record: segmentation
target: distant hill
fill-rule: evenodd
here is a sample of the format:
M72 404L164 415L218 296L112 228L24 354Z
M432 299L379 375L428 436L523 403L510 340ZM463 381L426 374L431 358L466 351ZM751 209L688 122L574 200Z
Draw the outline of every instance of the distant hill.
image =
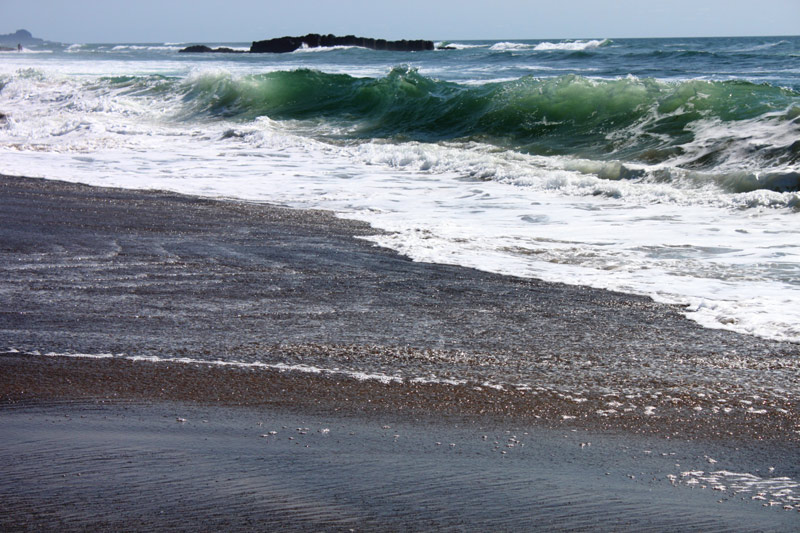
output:
M44 43L43 39L33 37L31 33L23 28L11 34L0 35L0 44L17 46L17 44L28 45L35 45Z

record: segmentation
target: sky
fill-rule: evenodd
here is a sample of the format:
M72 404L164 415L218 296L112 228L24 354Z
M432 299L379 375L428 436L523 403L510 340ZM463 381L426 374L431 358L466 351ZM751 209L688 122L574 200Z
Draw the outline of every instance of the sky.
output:
M794 35L800 34L800 0L483 0L404 0L389 2L382 0L132 0L0 0L0 35L27 28L36 37L67 43L129 42L245 42L287 35L301 35L312 32L394 39L466 40L471 39L536 39Z

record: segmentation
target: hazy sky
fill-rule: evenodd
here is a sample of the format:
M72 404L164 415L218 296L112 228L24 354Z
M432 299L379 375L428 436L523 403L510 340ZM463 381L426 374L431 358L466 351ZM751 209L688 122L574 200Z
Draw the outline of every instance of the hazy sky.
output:
M487 0L398 0L391 2L380 0L227 0L0 0L0 34L28 28L36 37L69 43L106 42L200 42L249 41L285 35L299 35L311 32L358 35L377 38L476 39L527 39L759 35L797 35L800 31L800 0Z

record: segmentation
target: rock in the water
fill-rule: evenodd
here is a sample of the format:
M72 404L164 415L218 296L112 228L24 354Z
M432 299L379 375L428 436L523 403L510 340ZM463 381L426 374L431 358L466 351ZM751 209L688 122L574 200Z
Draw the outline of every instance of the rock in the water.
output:
M360 47L374 50L395 51L421 51L434 50L434 42L424 40L411 40L389 41L381 39L358 37L351 35L342 37L331 35L309 34L304 36L296 37L287 36L261 41L253 42L249 51L251 53L289 53L304 47L310 48L344 46ZM223 47L213 49L204 45L191 45L179 51L185 53L242 53L244 51Z
M182 49L178 52L185 53L205 53L212 52L212 49L210 47L203 45L193 45Z
M349 46L361 47L375 50L396 51L425 51L434 49L434 42L425 40L411 40L389 41L381 39L358 37L351 35L341 37L332 35L309 34L304 36L296 37L287 36L268 40L252 42L250 53L285 53L294 51L303 47L314 48L320 47Z
M179 53L246 53L241 50L237 50L226 47L220 47L213 49L205 45L192 45L180 50Z

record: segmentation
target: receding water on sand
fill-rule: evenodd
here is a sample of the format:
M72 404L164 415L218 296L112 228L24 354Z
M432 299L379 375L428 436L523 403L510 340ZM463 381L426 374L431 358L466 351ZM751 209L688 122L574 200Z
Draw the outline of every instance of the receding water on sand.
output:
M721 459L715 469L727 464L721 454L732 453L737 464L760 465L769 477L767 462L754 450L736 450L729 445L682 442L613 434L494 425L484 426L445 419L430 423L399 420L390 415L368 418L339 415L317 416L267 408L228 408L162 404L63 404L18 406L1 410L4 483L0 489L6 511L0 521L5 528L72 529L220 528L230 530L268 529L443 530L595 530L638 531L696 530L713 531L788 531L797 524L798 514L753 498L754 492L672 482L683 470L708 469L708 450Z

